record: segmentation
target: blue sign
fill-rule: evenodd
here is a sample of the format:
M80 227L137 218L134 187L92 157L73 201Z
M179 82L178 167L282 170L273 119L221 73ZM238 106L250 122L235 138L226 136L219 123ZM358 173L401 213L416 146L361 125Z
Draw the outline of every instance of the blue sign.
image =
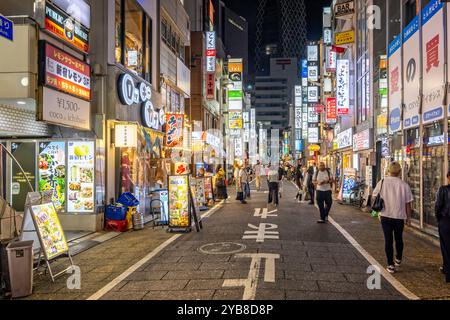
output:
M13 33L14 23L10 20L0 15L0 36L5 38L11 41L13 41Z
M301 61L302 65L302 78L308 78L308 64L307 60L303 60Z
M438 107L438 108L432 110L425 113L424 112L423 118L425 122L430 122L432 121L441 119L443 115L444 111L442 107Z
M400 108L396 108L391 112L390 117L390 127L392 132L395 132L399 130L401 125L401 110Z

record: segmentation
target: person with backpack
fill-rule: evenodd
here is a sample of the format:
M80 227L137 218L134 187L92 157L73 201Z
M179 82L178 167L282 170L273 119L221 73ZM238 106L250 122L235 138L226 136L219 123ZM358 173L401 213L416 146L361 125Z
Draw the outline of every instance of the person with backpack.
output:
M435 209L435 213L438 223L440 242L443 259L443 266L440 271L445 274L446 283L450 283L450 169L447 174L448 186L442 186L439 190L436 197Z
M310 200L309 205L314 205L315 203L314 196L315 192L314 177L314 167L310 166L307 171L306 186L307 190Z
M316 200L319 208L320 214L320 218L317 222L322 224L327 222L330 211L333 203L332 196L332 176L330 170L326 168L325 163L321 162L319 166L319 170L315 173L313 181L316 186L316 192L317 196Z

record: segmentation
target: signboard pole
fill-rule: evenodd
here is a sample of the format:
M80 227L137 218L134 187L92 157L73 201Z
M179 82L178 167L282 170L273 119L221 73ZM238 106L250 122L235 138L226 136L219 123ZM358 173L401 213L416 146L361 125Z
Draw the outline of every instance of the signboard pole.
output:
M197 212L196 208L194 204L194 196L193 192L191 188L189 188L190 206L190 213L194 221L196 228L197 232L200 232L203 228L202 221L198 219Z

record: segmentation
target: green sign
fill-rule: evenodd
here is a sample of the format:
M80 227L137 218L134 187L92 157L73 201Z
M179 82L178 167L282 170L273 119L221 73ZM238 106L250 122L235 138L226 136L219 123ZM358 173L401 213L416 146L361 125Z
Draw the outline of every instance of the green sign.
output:
M239 90L231 90L228 92L228 96L230 100L237 99L235 100L239 100L243 98L243 92Z

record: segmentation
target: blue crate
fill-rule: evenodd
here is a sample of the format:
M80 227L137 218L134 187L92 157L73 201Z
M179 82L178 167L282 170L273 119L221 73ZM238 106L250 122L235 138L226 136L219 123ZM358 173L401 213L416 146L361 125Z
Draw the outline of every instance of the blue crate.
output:
M139 202L132 193L128 192L124 193L119 197L119 198L117 202L125 206L130 207L137 207L139 204Z
M126 220L127 208L128 207L122 206L113 205L109 205L106 207L105 218L108 220L117 220L119 221Z

